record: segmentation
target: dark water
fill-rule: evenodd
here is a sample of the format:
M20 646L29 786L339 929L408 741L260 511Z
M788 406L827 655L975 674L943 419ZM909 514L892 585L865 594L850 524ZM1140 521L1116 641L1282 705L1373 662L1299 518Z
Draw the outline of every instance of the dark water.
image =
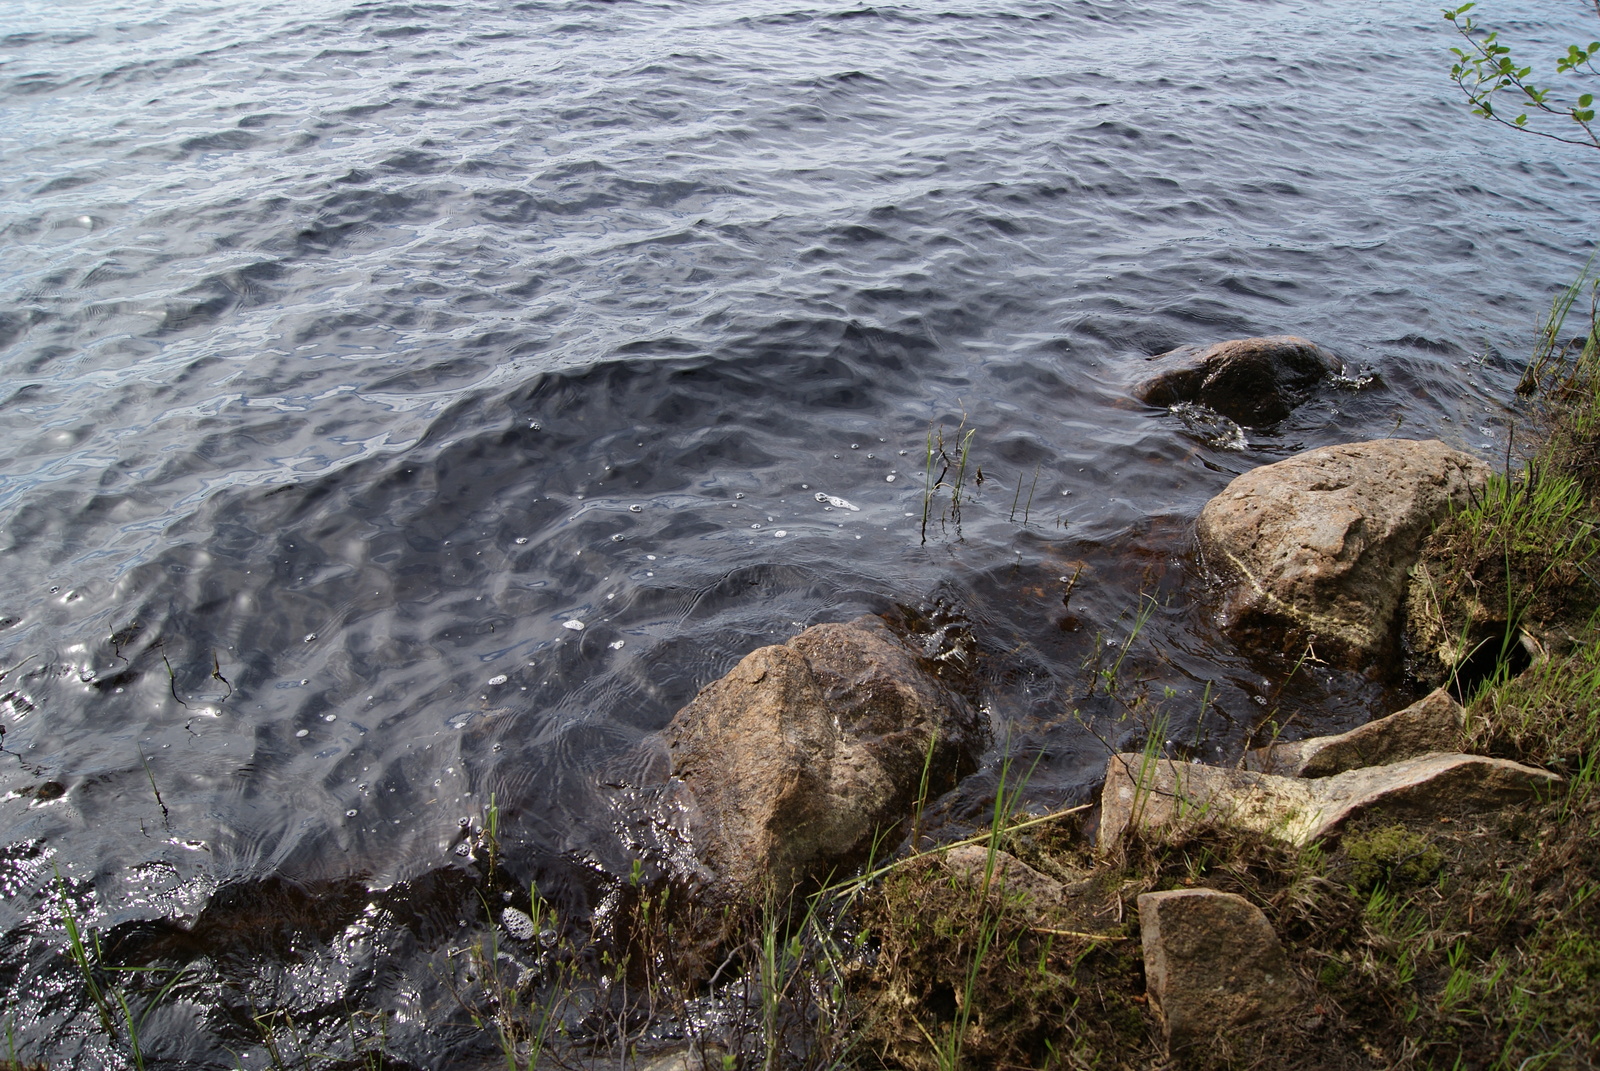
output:
M152 1058L177 1066L257 1066L251 1010L286 1008L314 1035L339 1007L386 1012L396 1053L476 1052L431 964L470 928L454 848L495 796L511 869L587 910L639 852L622 816L640 740L745 651L868 610L952 615L971 622L997 742L1038 760L1031 793L1042 806L1085 796L1110 747L1141 739L1160 711L1175 753L1231 756L1271 720L1301 731L1347 728L1404 690L1233 650L1211 632L1188 550L1192 517L1237 472L1306 447L1396 433L1500 452L1509 390L1547 295L1582 267L1600 193L1591 158L1471 120L1443 75L1448 32L1433 3L971 0L867 4L295 0L266 4L13 0L0 17L0 704L0 982L19 1053L63 1066L118 1066L62 953L62 895L88 924L125 937L166 918L193 927L191 957L254 956L247 981L202 988L157 1010L146 1027ZM1185 343L1287 331L1319 340L1363 373L1241 444L1126 396L1136 359ZM985 480L921 530L929 429L955 448L963 421ZM1518 39L1565 40L1583 11L1501 3ZM1117 666L1121 700L1094 689L1095 671Z

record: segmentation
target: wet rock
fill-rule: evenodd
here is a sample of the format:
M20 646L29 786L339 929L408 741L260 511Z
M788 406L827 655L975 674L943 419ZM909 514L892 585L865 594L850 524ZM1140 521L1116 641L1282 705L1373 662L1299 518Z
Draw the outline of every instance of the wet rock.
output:
M1367 814L1424 818L1492 810L1521 801L1541 787L1557 784L1561 779L1545 771L1500 759L1460 754L1434 754L1377 767L1365 767L1319 778L1309 779L1154 759L1131 753L1112 756L1101 795L1100 850L1111 850L1133 829L1177 838L1203 828L1219 828L1268 836L1301 847L1337 832L1346 821Z
M1312 342L1295 336L1271 336L1227 341L1205 347L1189 345L1149 359L1148 376L1135 389L1134 394L1147 404L1168 407L1185 403L1198 404L1244 426L1272 425L1286 418L1320 380L1343 371L1343 362Z
M1323 777L1366 766L1376 766L1433 753L1457 751L1463 744L1465 711L1447 689L1440 688L1402 710L1342 734L1276 744L1246 753L1245 769L1287 776Z
M1276 933L1261 911L1241 896L1207 889L1189 889L1142 894L1137 898L1147 987L1152 1006L1160 1013L1169 1047L1176 1049L1214 1037L1217 1033L1261 1018L1288 1014L1300 999L1300 988Z
M1394 655L1398 613L1410 570L1430 529L1453 507L1462 506L1489 477L1489 465L1438 442L1389 439L1321 448L1242 474L1201 510L1197 534L1206 565L1224 580L1220 617L1225 628L1246 641L1294 647L1308 641L1319 658L1358 667Z
M940 792L973 767L985 740L981 723L970 705L947 688L874 616L848 623L814 626L784 645L759 648L680 710L667 730L673 775L688 791L691 836L704 862L729 890L755 891L774 881L781 889L853 860L869 847L873 835L905 818L914 802L931 749L929 792Z

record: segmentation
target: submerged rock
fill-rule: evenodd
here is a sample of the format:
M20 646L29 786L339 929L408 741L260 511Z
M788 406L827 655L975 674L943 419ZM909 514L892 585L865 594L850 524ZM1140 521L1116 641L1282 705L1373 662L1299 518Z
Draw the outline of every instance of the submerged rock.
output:
M1409 571L1432 527L1454 507L1463 506L1490 475L1489 465L1439 442L1389 439L1321 448L1242 474L1203 508L1198 521L1198 541L1207 566L1223 579L1221 624L1232 633L1273 646L1311 642L1317 657L1357 667L1393 655L1399 611Z
M1294 336L1271 336L1227 341L1205 347L1188 345L1150 359L1149 375L1133 391L1146 404L1168 407L1186 403L1201 405L1243 426L1272 425L1286 418L1320 380L1343 371L1342 361L1308 340Z
M1169 1047L1176 1049L1217 1036L1218 1032L1265 1017L1288 1013L1300 999L1300 989L1277 935L1261 910L1240 896L1208 889L1188 889L1143 894L1137 898L1147 988L1152 1006L1160 1014Z
M1440 688L1398 712L1342 734L1276 744L1245 753L1245 769L1287 776L1324 777L1365 766L1381 765L1433 753L1457 751L1463 744L1465 711L1446 689Z
M1100 847L1104 851L1114 847L1133 830L1178 837L1206 827L1260 834L1300 847L1335 833L1346 822L1361 815L1380 814L1401 817L1426 817L1491 810L1525 799L1540 787L1559 783L1560 778L1543 770L1500 759L1460 754L1437 754L1310 779L1191 764L1127 753L1111 757L1101 799Z
M774 882L781 890L859 857L871 846L872 836L904 819L914 803L926 768L930 795L944 790L973 766L986 738L976 712L943 684L875 616L848 623L813 626L784 645L757 649L680 710L667 730L674 778L688 789L691 836L701 857L722 884L748 893Z

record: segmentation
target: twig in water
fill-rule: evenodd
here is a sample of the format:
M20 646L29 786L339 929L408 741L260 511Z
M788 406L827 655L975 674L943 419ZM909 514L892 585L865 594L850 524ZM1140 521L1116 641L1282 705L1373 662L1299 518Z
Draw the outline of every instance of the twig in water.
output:
M165 820L170 818L169 811L161 797L153 775L153 771L140 745L137 750L148 777L156 800L162 812Z
M228 687L228 693L218 703L225 702L230 698L233 693L234 689L230 681L222 675L220 668L220 662L215 649L213 651L213 669L212 678L222 683Z
M0 681L4 681L10 674L21 668L36 657L36 655L29 655L20 662L8 669L4 670L0 670Z
M1200 710L1194 730L1192 748L1198 749L1201 745L1202 739L1201 734L1206 714L1211 702L1211 694L1214 682L1207 680L1200 704Z
M1062 602L1063 606L1069 606L1071 596L1079 579L1085 568L1085 564L1080 561L1071 577L1067 582L1062 597Z
M182 706L186 709L190 709L188 704L180 698L176 690L176 685L175 672L171 666L167 657L163 654L162 659L169 676L169 688L174 699Z
M960 442L958 458L958 467L954 485L951 492L951 500L952 518L956 524L959 537L960 523L961 494L968 462L971 442L976 429L970 429Z

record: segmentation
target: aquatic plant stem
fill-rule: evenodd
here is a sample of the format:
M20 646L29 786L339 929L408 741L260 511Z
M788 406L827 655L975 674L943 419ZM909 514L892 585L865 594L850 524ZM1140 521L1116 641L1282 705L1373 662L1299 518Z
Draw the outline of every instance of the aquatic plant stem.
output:
M153 792L156 801L165 819L170 819L170 813L163 801L155 780L150 763L142 750L142 746L135 745Z

